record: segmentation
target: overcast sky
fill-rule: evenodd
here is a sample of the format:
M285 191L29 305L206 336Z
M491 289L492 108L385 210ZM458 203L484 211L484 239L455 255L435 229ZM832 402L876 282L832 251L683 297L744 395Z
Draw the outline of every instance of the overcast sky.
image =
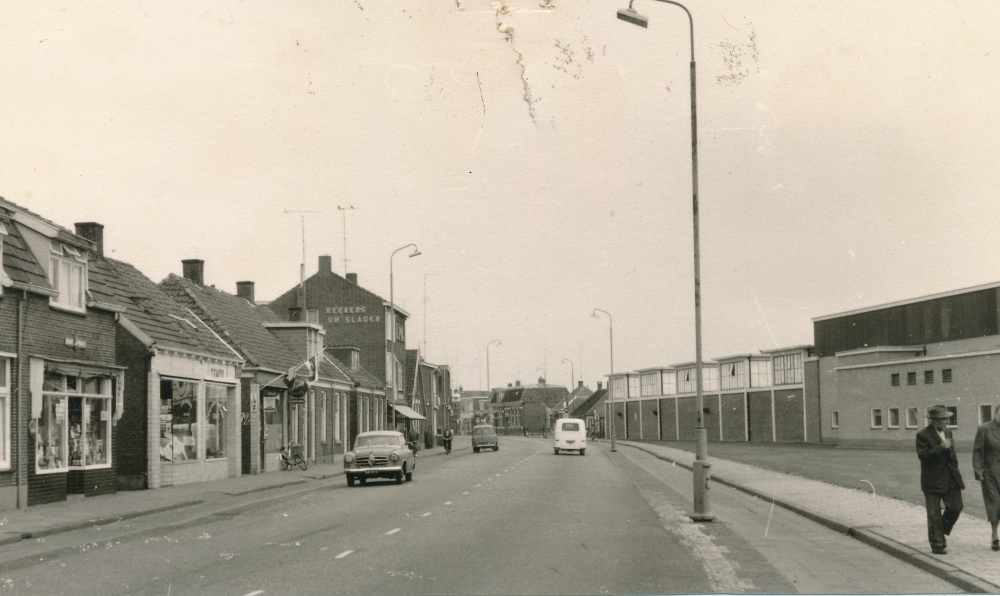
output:
M590 318L595 307L614 316L614 366L621 371L694 361L694 344L688 22L681 8L649 0L635 0L635 9L651 17L648 30L615 20L627 0L360 0L281 2L60 2L35 1L6 6L0 20L0 139L0 195L67 227L84 220L104 223L107 254L135 265L155 281L181 270L181 259L205 259L207 283L235 294L236 281L255 280L258 300L271 300L298 282L304 235L306 275L316 272L318 255L331 255L337 273L347 271L358 273L361 285L389 299L390 254L412 241L423 253L412 260L398 252L393 264L395 300L411 314L407 340L433 362L452 366L454 386L486 388L486 345L490 342L491 383L533 382L544 370L550 382L569 385L571 372L594 389L609 369L608 320ZM1000 2L860 1L787 2L692 0L697 65L704 350L705 360L812 342L812 317L1000 280L1000 218L998 214Z

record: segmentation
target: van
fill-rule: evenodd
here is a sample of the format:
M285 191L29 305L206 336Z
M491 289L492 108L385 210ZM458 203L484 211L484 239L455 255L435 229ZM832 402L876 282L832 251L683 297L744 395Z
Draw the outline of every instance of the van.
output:
M477 453L482 449L491 449L495 452L498 451L498 442L496 433L494 427L490 425L478 425L473 428L472 443L473 452Z
M585 421L577 418L563 418L555 421L554 430L554 449L555 455L559 455L561 451L578 451L580 455L585 455L586 445L587 442Z

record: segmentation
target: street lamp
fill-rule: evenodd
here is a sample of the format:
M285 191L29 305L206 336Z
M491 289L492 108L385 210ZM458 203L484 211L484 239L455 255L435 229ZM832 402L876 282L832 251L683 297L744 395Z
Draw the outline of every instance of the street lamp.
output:
M489 349L491 345L495 343L499 346L502 345L501 340L497 339L488 343L486 347L487 361L487 391L492 391L490 383L490 372L489 353Z
M611 371L609 376L608 389L608 398L606 401L609 405L608 423L610 427L611 441L611 451L616 453L616 439L614 415L615 415L614 408L612 387L613 375L613 322L610 313L599 308L595 308L591 316L594 318L600 318L597 313L600 312L606 315L609 320L609 333L610 361Z
M571 391L575 389L575 376L574 365L572 360L563 358L560 362L565 362L570 363L571 367Z
M396 331L396 318L394 304L393 259L396 253L412 246L414 251L408 256L412 258L421 254L416 245L411 243L395 250L390 257L390 313L391 323L390 327L391 335L391 339L390 346L393 354L392 363L393 367L390 373L393 409L393 416L392 421L393 429L396 429L396 421L397 389L395 381L395 374L396 370L395 361L395 344L397 336Z
M715 516L711 513L709 493L710 465L707 452L707 435L704 423L704 405L702 375L701 295L700 280L699 216L698 193L697 129L696 110L696 67L694 48L693 18L685 6L672 0L657 0L661 2L675 5L683 9L689 18L690 44L690 101L691 121L693 220L694 268L696 355L696 405L697 409L696 432L696 459L693 465L694 498L694 511L688 516L694 521L712 521ZM650 19L631 9L634 0L630 0L629 8L617 10L618 19L646 28Z

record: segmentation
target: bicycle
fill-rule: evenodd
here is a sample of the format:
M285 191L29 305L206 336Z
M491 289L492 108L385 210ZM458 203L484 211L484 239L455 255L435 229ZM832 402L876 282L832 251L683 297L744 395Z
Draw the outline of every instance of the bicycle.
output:
M285 467L285 469L290 469L297 466L304 471L307 470L307 463L298 451L293 449L291 443L285 447L283 447L279 453L281 457L281 462Z

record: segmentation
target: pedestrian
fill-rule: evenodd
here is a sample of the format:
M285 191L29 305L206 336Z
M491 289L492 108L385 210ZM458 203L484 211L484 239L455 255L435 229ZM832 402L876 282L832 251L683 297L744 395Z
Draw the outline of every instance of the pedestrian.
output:
M929 542L933 553L942 555L946 553L946 536L949 535L963 508L961 491L965 488L958 466L957 455L951 433L946 427L951 414L944 405L934 405L928 412L927 417L930 421L927 427L916 434L916 451L921 464L921 489L924 493L927 516ZM943 516L941 508L942 501L944 506Z
M1000 406L995 406L993 419L979 427L975 436L973 456L973 467L976 480L980 481L987 517L992 527L991 548L995 551L1000 551L1000 539L998 539L998 522L1000 522Z

